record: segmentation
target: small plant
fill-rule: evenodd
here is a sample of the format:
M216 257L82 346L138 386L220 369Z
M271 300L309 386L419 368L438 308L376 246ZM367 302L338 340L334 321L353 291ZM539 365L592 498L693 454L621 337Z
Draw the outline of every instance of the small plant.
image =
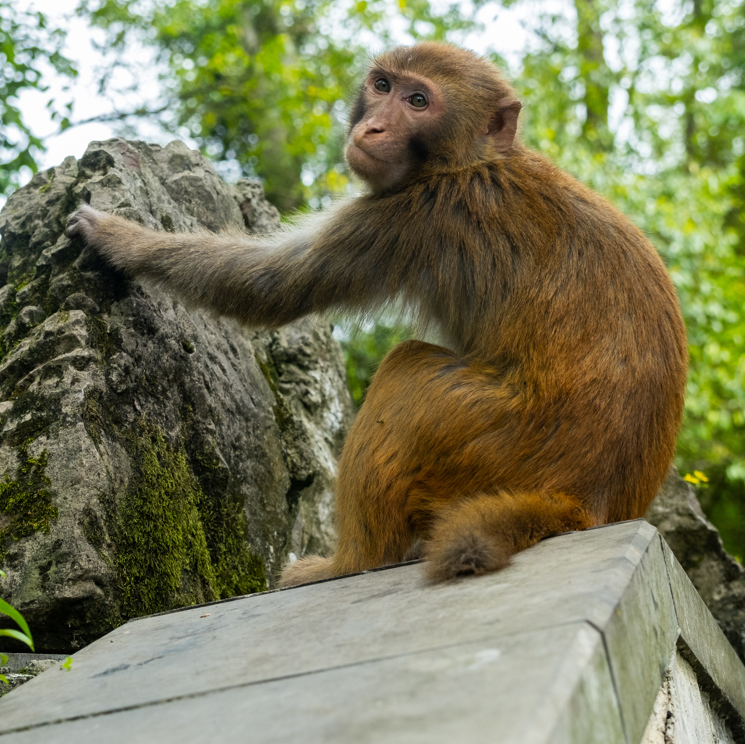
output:
M690 474L686 474L683 478L685 481L694 485L705 487L709 480L709 478L702 472L697 470Z
M4 614L10 617L18 625L21 630L9 629L0 629L0 637L4 636L13 638L24 643L34 652L34 645L29 627L22 615L14 608L0 597L0 614ZM5 654L0 654L0 666L6 665L8 658ZM7 678L0 674L0 682L8 683ZM0 569L0 577L5 577L5 573Z

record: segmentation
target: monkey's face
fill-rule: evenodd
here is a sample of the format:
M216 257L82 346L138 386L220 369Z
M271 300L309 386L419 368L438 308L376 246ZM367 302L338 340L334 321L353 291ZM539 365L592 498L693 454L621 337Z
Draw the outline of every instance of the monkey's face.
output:
M445 109L443 95L438 85L428 78L410 73L396 73L375 67L369 73L361 89L353 110L350 130L346 147L346 158L352 170L369 184L375 192L391 189L402 183L410 173L427 159L433 132Z

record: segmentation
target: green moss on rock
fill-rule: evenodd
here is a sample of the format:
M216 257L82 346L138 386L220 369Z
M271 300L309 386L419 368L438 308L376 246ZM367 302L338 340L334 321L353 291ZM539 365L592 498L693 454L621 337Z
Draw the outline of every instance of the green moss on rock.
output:
M108 359L118 351L118 347L110 332L108 323L101 317L97 315L88 315L86 318L86 327L91 341L91 345L101 353L104 360Z
M272 408L275 420L281 432L284 433L293 428L296 424L295 419L289 407L279 392L278 383L278 376L275 368L268 363L264 361L257 355L255 355L255 360L261 371L275 398L275 403Z
M243 511L243 500L241 494L231 495L224 477L225 471L217 457L212 453L199 452L192 458L201 488L198 506L208 547L215 573L217 594L222 598L266 590L265 568L261 557L251 553L248 546L248 532Z
M193 473L183 449L171 447L157 428L142 423L132 439L132 453L136 474L130 489L117 510L115 561L120 591L122 615L126 617L138 616L196 603L262 590L266 585L262 559L249 552L242 513L224 500L204 493Z
M49 533L51 524L57 517L58 511L52 502L52 495L48 488L51 483L45 472L47 461L46 451L35 457L28 452L29 440L18 448L18 465L15 478L11 478L6 470L0 483L0 525L4 525L0 531L0 566L4 563L8 547L12 542L40 531Z
M23 455L23 448L31 441L48 432L51 425L58 421L61 411L60 394L41 395L32 391L14 392L12 397L13 403L12 416L16 423L12 429L4 438L6 444L19 447L19 458Z
M39 188L38 191L41 195L45 193L51 189L55 176L55 170L52 168L46 172L48 176L48 181Z

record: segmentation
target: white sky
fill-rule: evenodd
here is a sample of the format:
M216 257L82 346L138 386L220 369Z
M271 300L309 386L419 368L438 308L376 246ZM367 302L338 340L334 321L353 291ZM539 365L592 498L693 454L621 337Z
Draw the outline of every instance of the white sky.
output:
M25 120L32 126L34 134L43 140L48 150L37 158L40 170L59 164L68 154L80 158L90 141L114 137L116 125L111 123L92 123L74 127L60 134L54 134L58 127L50 118L46 106L49 96L64 101L72 98L74 105L72 121L81 121L110 111L108 102L97 95L94 70L103 58L92 43L101 34L89 27L84 19L76 18L69 20L78 0L18 0L20 7L38 10L47 15L50 27L63 25L68 28L66 55L77 63L79 78L67 93L62 90L63 80L51 73L43 79L50 90L46 93L30 90L22 92L19 101ZM517 8L503 9L491 4L480 10L478 18L485 26L485 31L466 36L465 45L481 53L491 50L497 51L512 62L518 60L530 39L521 22L536 16L538 8L567 9L565 0L523 0ZM137 93L117 101L119 110L130 110L149 102L156 106L160 88L157 66L151 63L147 50L136 48L128 52L141 63L138 78ZM133 122L141 139L164 143L174 137L147 121ZM30 178L31 173L25 173L24 182Z

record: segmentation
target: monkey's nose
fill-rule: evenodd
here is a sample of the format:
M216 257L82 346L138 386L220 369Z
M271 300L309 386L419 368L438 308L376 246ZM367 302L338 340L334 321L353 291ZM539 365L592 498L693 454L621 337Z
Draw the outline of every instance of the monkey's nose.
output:
M385 132L385 128L384 124L378 121L373 120L369 120L365 130L365 134L376 134Z

